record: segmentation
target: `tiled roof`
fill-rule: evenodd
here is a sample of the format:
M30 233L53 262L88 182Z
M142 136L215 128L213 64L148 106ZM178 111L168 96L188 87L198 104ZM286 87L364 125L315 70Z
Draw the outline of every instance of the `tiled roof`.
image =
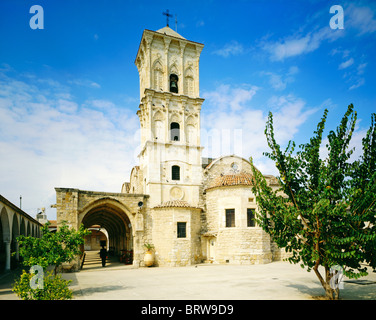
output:
M183 200L171 200L173 201L168 201L164 202L161 204L157 206L154 207L156 208L160 208L173 207L177 207L194 208L199 208L191 205L187 202Z
M222 174L213 179L209 185L206 189L210 189L212 188L228 186L243 185L252 185L252 181L253 179L251 174L246 172L239 172L241 173L227 174Z
M47 220L50 222L50 226L48 227L57 227L57 220Z

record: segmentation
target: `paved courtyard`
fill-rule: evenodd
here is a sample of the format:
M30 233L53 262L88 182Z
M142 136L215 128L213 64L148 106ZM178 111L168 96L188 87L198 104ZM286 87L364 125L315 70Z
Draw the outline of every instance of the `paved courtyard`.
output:
M97 253L89 253L82 271L77 273L64 273L63 278L72 280L71 288L74 292L74 299L81 300L93 299L108 300L228 300L237 299L242 300L269 299L267 300L294 299L305 300L314 299L325 294L314 272L308 272L297 265L292 265L287 262L277 262L261 265L224 265L200 264L196 266L180 267L165 267L135 268L115 262L109 262L103 269ZM370 272L370 275L353 283L345 282L341 295L341 299L376 299L376 274ZM18 299L15 295L0 280L0 299Z

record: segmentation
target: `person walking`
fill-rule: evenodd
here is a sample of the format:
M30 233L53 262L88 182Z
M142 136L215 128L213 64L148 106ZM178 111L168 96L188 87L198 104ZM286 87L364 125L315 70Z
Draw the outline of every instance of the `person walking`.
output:
M105 267L107 255L107 251L104 247L103 245L102 248L100 251L100 257L102 261L102 267Z

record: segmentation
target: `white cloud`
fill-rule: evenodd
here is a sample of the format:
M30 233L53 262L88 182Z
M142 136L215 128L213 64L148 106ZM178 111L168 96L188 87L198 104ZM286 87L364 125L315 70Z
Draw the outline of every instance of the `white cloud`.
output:
M226 58L230 56L231 55L238 55L243 53L244 51L243 45L239 43L240 42L234 40L229 43L228 43L222 48L214 51L213 54L215 54Z
M339 70L347 68L352 65L354 64L354 60L355 59L351 58L345 61L340 64L338 69L341 69Z
M306 108L306 102L302 99L291 94L287 95L279 96L274 96L270 98L267 104L268 105L268 109L272 111L274 116L274 121L275 129L274 127L275 134L278 139L279 143L284 144L291 140L298 131L299 127L309 118L309 116L316 112L319 108Z
M331 50L330 54L333 56L338 54L342 55L343 58L349 57L347 56L350 54L350 50L339 48L335 48Z
M271 77L270 78L269 82L272 87L276 90L283 90L286 88L287 82L282 80L282 76L271 72L269 72L267 73L266 74Z
M295 75L299 72L299 68L296 66L291 66L286 74L282 75L274 72L261 72L262 76L263 75L269 76L269 83L272 87L274 89L278 91L282 91L286 88L287 84L291 83L295 81L295 79L294 75Z
M60 98L57 102L57 105L58 109L65 113L72 113L76 112L78 107L77 103L76 103L72 101L61 99Z
M308 109L304 100L291 95L279 96L275 96L268 101L266 110L254 106L252 100L258 89L254 86L250 86L251 95L239 94L237 86L223 85L217 86L217 89L211 92L206 92L204 96L206 99L205 103L206 107L202 110L201 123L202 128L201 133L201 142L204 147L203 156L210 157L217 157L223 155L236 154L247 159L252 157L257 167L265 174L278 174L272 161L262 155L262 153L269 150L264 132L268 115L267 110L273 111L276 136L282 145L286 143L298 133L299 128L317 109ZM238 108L233 108L230 101L237 101Z
M357 29L359 31L359 35L363 35L368 33L372 33L376 31L376 18L374 18L374 13L370 7L358 7L351 3L345 11L345 29L347 24L348 25L353 28Z
M29 79L15 79L0 73L0 173L2 177L0 184L1 194L17 205L21 194L23 197L23 210L34 216L38 207L46 207L50 220L55 213L48 205L55 203L55 187L73 187L92 190L119 192L123 182L129 179L129 173L136 160L133 152L140 142L137 133L139 123L134 111L120 107L111 101L101 100L88 100L82 105L71 99L70 93L62 90L63 86L46 87L38 87Z
M95 108L104 110L114 108L115 106L113 102L106 100L94 99L96 100L87 101L91 106Z
M297 74L299 72L299 68L296 66L291 66L289 69L288 75L291 75L289 76Z
M363 64L359 64L357 68L357 73L358 75L362 75L364 72L367 65L367 63L361 63Z
M331 51L331 55L333 56L338 54L343 56L341 57L347 59L338 65L338 70L345 70L343 77L349 84L350 82L349 90L355 89L365 84L365 79L361 76L363 75L368 64L367 62L360 63L356 66L355 60L363 60L365 59L365 55L363 53L361 57L357 56L356 59L352 57L349 58L350 50L344 50L340 48L336 48ZM356 55L356 53L352 51L352 55ZM350 66L354 66L353 68L349 68Z
M277 43L268 44L264 47L271 53L273 60L283 60L286 58L302 54L308 50L309 37L307 35L306 37L295 39L290 39Z
M274 42L264 42L262 46L270 55L270 59L274 61L282 61L288 58L297 56L308 53L314 51L319 48L322 42L327 41L333 41L345 34L339 30L334 31L328 26L326 26L316 31L309 32L306 34L298 34L291 36L286 37L280 41Z
M68 83L71 84L79 86L87 87L91 88L95 88L97 89L101 88L100 84L97 83L88 79L72 79L74 80L69 80Z
M349 90L352 90L357 88L365 84L365 79L363 78L361 78L357 80L356 83L351 86L350 86Z
M236 111L241 110L244 106L244 104L251 100L258 90L258 86L249 86L233 87L226 84L222 84L217 87L215 91L207 92L203 92L203 96L210 105L215 106L215 110L228 110L229 107L232 111Z

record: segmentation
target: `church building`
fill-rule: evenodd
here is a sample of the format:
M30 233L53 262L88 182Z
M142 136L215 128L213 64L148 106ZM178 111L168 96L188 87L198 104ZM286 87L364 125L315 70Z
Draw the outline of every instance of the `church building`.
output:
M200 141L200 114L204 101L199 94L199 61L204 45L187 39L167 26L157 31L144 30L135 61L139 73L140 93L140 104L137 112L141 129L141 150L139 154L139 164L131 170L129 181L123 184L119 193L88 191L69 188L55 188L57 197L56 207L58 226L64 219L72 226L77 227L82 223L88 228L95 225L106 230L111 251L119 255L124 251L133 252L133 266L143 266L144 244L153 244L155 254L155 266L185 266L204 262L240 264L260 264L282 259L284 255L254 220L257 207L256 197L252 192L252 172L250 162L236 155L225 155L215 159L202 158L202 147ZM277 179L272 176L265 176L270 186L278 188Z

